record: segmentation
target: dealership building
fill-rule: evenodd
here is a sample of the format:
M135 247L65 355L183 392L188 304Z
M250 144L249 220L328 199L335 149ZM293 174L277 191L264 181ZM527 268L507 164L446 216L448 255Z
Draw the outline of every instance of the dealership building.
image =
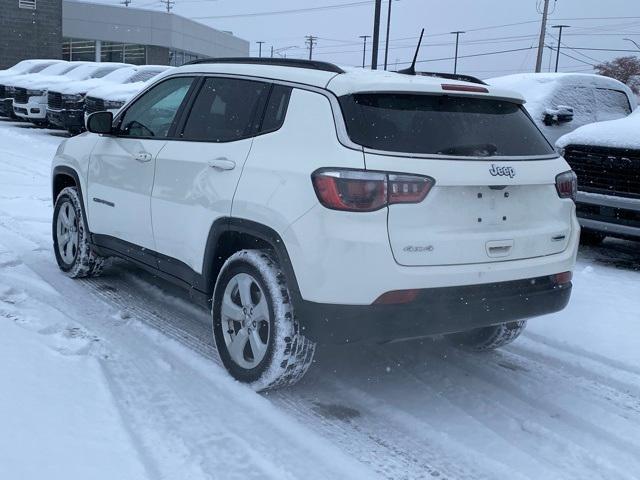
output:
M82 2L70 0L0 0L0 69L9 67L21 60L31 58L59 58L70 60L125 62L135 64L150 64L179 65L196 58L211 57L249 56L249 42L226 32L215 29L172 13L127 7Z

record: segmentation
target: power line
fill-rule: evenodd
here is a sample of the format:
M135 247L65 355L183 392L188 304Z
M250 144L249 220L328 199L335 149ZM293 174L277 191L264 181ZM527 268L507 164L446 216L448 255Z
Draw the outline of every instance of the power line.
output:
M371 0L367 1L363 1L340 4L327 5L323 6L293 9L274 11L253 12L249 13L240 14L222 15L208 16L192 17L195 19L220 19L241 18L261 16L267 16L291 14L304 13L322 11L355 7L373 4Z

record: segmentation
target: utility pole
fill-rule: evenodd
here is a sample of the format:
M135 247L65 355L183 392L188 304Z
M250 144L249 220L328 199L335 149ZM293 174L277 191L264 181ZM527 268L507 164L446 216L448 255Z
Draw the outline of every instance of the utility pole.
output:
M393 0L389 0L388 3L387 25L386 32L385 53L384 60L384 70L387 71L388 60L388 56L390 37L390 26L391 22L392 4Z
M382 0L375 0L374 26L373 35L372 59L371 66L372 70L376 70L378 65L378 51L379 45L380 23Z
M270 58L273 58L274 56L274 49L273 44L271 47Z
M549 0L544 0L544 7L542 15L543 15L540 35L537 56L535 73L541 72L544 49L545 43L545 39L547 20L549 8Z
M120 2L122 4L126 6L124 7L128 7L131 2L132 4L132 0L122 0L124 1Z
M306 39L305 44L309 46L309 60L312 60L313 52L313 48L314 46L317 42L317 37L312 35L309 35L304 38Z
M559 60L560 56L561 44L562 32L564 28L568 28L571 26L567 25L553 25L552 28L556 28L559 29L558 43L556 55L555 71L556 73L558 72Z
M459 38L460 34L462 34L467 33L464 31L455 31L450 33L456 35L455 51L454 70L454 72L452 73L456 74L457 72L458 55L459 47Z
M362 35L358 37L362 39L363 39L363 47L362 64L362 68L365 68L366 56L366 49L367 39L372 37L369 35Z
M262 41L258 41L256 42L259 46L259 58L263 57L262 56L262 45L266 42Z
M175 4L175 1L171 0L159 0L166 5L166 9L167 13L170 13L171 10Z

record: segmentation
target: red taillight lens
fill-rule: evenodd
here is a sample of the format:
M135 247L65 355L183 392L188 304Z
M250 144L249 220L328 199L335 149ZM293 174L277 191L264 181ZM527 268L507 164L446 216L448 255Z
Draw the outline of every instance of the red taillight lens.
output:
M435 182L431 178L418 176L394 174L387 175L388 185L388 204L401 203L418 203L424 200Z
M327 169L317 171L312 174L312 181L319 201L326 207L331 209L347 211L368 212L377 210L387 205L397 203L420 203L427 195L436 181L428 177L356 170Z
M419 293L419 290L413 289L411 290L405 290L393 291L387 292L383 294L374 301L374 304L381 304L385 305L398 304L404 304L413 302L417 297Z
M556 187L558 194L561 198L570 198L575 201L577 196L577 178L576 174L572 171L568 171L560 174L556 176Z
M556 274L552 276L554 283L558 285L569 284L572 280L572 272L570 271L566 271L568 272L564 272Z

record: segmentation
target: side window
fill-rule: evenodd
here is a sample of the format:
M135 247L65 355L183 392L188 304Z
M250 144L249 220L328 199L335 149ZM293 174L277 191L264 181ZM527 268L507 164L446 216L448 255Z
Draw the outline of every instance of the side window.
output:
M257 130L256 119L262 112L269 89L269 84L262 82L225 78L208 78L204 83L194 103L184 127L182 137L186 140L217 142L230 142L251 136Z
M178 111L186 96L193 81L193 77L178 77L163 82L155 86L135 101L126 111L121 119L118 130L118 135L142 138L166 137L169 131Z
M563 85L555 94L552 99L552 103L551 108L557 108L557 106L571 106L574 110L574 119L571 123L571 130L583 125L596 122L594 89L590 87L571 85Z
M596 88L595 93L597 104L597 108L596 113L597 121L601 121L612 120L622 118L630 114L631 110L629 100L624 92L616 90L603 88Z
M260 132L265 133L276 131L283 125L285 118L289 101L291 94L292 88L290 87L279 85L274 85L270 95L269 99L261 127Z

